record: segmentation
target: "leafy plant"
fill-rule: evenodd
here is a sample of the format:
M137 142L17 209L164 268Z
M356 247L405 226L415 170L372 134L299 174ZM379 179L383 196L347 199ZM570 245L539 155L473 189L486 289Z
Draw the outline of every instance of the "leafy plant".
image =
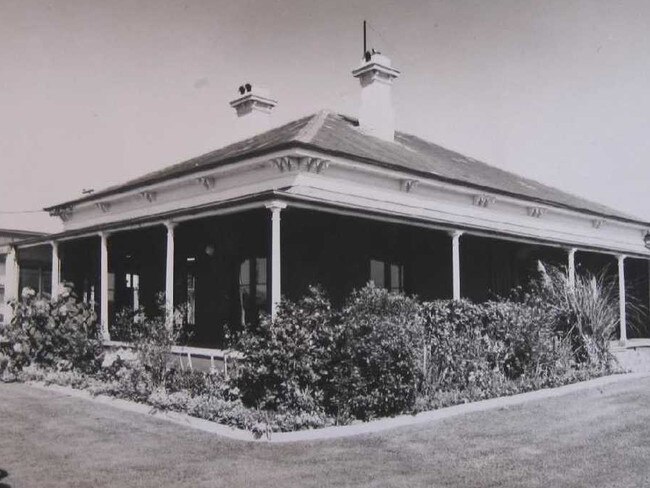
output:
M312 287L304 298L296 303L286 300L280 303L275 321L268 316L262 317L259 326L246 329L238 342L238 348L243 355L233 382L240 388L244 402L249 405L272 410L281 407L301 411L318 411L323 401L324 389L330 374L328 367L336 335L331 304L320 288Z
M43 295L39 295L31 288L24 288L19 301L9 302L14 311L12 320L0 330L0 334L7 344L0 355L0 363L7 372L14 373L33 363L58 370L77 370L87 372L97 371L101 364L103 353L102 339L96 315L92 306L78 300L69 284L64 284L58 297L53 299Z
M336 346L336 354L332 363L333 379L327 406L340 417L352 416L363 420L377 417L394 415L413 408L423 375L424 326L420 304L414 299L370 284L360 290L353 292L341 313Z
M609 343L620 323L616 282L611 280L603 273L596 275L590 273L576 274L574 284L570 281L567 272L561 268L545 265L540 262L539 267L541 278L537 281L534 292L529 298L529 302L542 303L550 310L554 326L569 342L577 361L588 362L607 368L613 359L609 350Z

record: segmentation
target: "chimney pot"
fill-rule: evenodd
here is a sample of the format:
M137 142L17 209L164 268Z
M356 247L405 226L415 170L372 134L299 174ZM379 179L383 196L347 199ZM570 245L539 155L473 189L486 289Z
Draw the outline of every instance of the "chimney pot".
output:
M270 98L269 90L263 87L253 85L249 83L245 83L238 88L240 96L230 102L230 104L235 110L238 117L240 128L240 137L247 138L268 130L270 127L270 114L273 108L277 105L277 101Z

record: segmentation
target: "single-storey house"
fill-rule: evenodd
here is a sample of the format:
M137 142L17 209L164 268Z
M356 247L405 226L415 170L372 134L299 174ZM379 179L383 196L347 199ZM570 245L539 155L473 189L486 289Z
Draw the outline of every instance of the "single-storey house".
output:
M185 304L187 322L193 326L192 346L184 350L196 355L220 356L228 332L256 319L261 310L274 314L280 297L299 298L311 284L322 284L336 304L352 290L372 280L376 285L430 299L443 298L482 300L505 293L528 280L539 259L567 267L572 276L579 268L596 272L607 269L618 280L620 295L620 341L650 337L648 313L630 313L649 304L650 223L594 202L497 168L395 129L390 89L400 73L385 55L369 51L352 74L360 81L361 101L358 119L324 110L269 130L269 116L276 103L268 93L246 83L231 104L248 136L239 142L112 187L47 208L50 214L63 220L63 233L27 239L13 246L7 257L8 295L17 295L21 286L28 283L21 266L46 248L47 260L41 264L51 270L51 291L55 295L62 281L73 282L79 296L96 304L106 340L118 341L110 326L120 310L154 306L157 294L164 293L167 306Z

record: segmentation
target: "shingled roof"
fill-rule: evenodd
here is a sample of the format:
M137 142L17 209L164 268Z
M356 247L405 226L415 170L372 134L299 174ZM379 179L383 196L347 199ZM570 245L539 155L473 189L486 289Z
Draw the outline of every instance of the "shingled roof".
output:
M396 131L395 142L385 141L365 134L359 129L357 120L343 115L327 111L321 111L250 138L183 162L97 192L82 198L51 207L46 210L93 200L200 171L235 163L250 157L292 147L301 147L315 150L334 156L339 156L386 168L408 172L430 178L555 206L636 223L645 223L637 218L607 207L462 155L412 135Z

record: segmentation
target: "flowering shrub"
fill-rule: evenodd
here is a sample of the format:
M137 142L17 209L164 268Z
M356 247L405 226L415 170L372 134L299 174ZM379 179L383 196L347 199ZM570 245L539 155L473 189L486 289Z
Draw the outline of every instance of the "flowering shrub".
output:
M74 369L87 372L97 371L101 363L103 351L100 330L92 305L78 301L70 285L64 285L58 297L54 299L39 295L29 288L23 289L20 301L10 303L15 311L12 320L0 330L0 334L8 344L0 354L0 365L9 373L14 373L32 363L58 370L70 370Z

